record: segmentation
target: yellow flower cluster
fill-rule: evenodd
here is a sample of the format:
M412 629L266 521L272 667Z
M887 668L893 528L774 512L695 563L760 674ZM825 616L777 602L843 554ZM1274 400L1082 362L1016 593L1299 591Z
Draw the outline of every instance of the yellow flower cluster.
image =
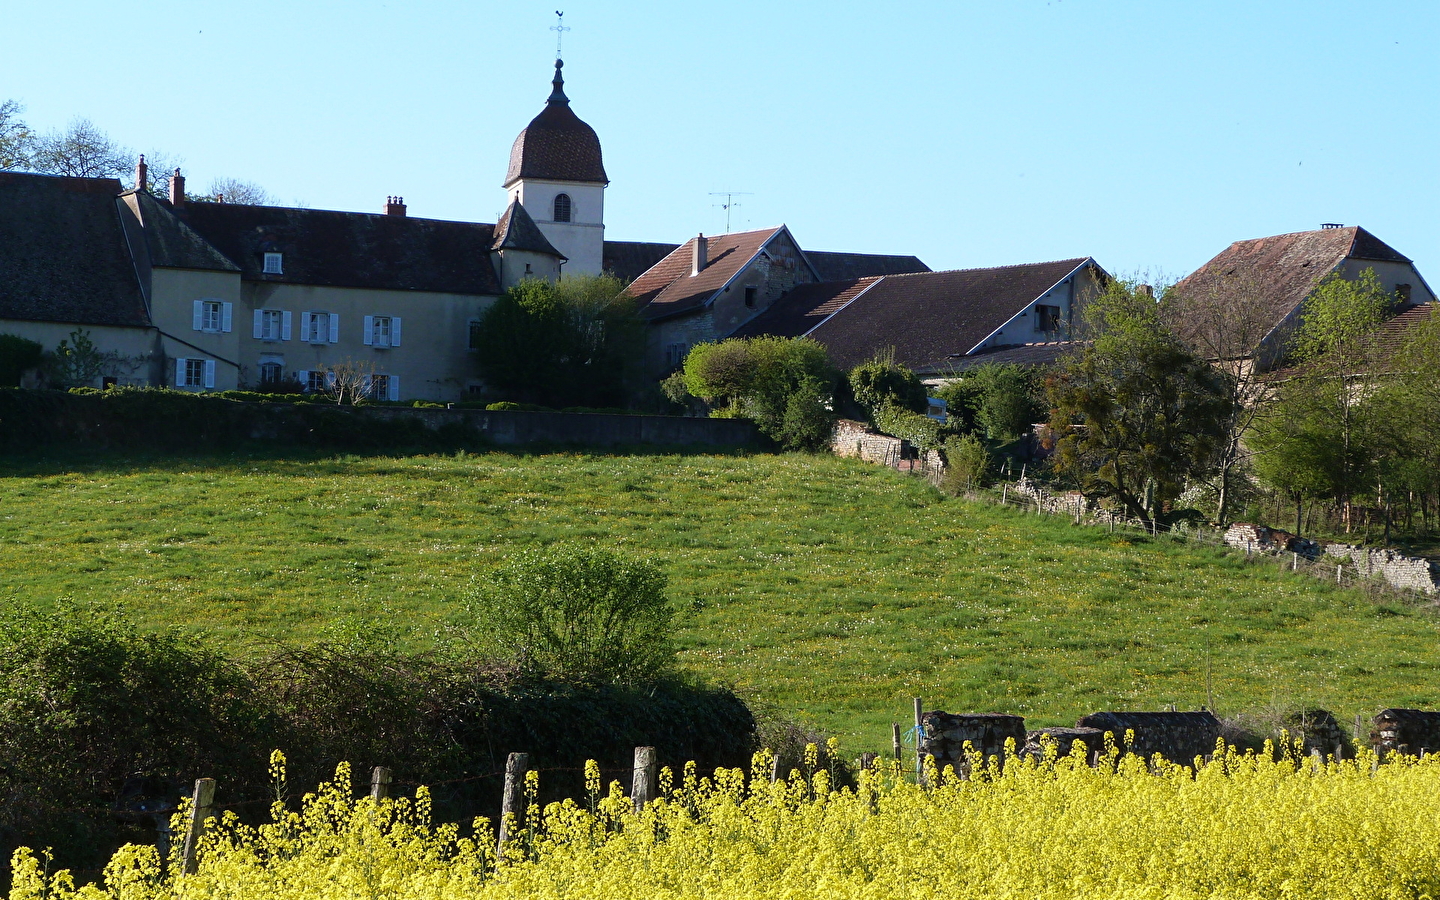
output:
M1114 754L1093 769L1080 754L998 764L973 759L968 780L930 770L923 785L910 784L895 770L862 773L856 789L834 790L826 770L770 782L768 753L758 754L750 778L741 770L719 770L710 778L662 773L660 798L637 814L617 783L602 792L597 768L587 767L589 800L536 807L530 784L530 805L498 858L490 822L478 819L472 830L429 823L429 795L377 802L351 797L347 767L294 812L277 802L270 824L250 828L227 814L207 831L197 875L164 874L154 848L129 846L114 855L102 885L75 887L66 872L47 876L30 850L16 852L11 900L158 900L163 897L288 900L490 898L711 898L729 900L812 898L1279 898L1420 898L1440 895L1440 761L1393 758L1374 768L1372 757L1327 763L1293 755L1244 755L1220 747L1211 762L1190 768Z

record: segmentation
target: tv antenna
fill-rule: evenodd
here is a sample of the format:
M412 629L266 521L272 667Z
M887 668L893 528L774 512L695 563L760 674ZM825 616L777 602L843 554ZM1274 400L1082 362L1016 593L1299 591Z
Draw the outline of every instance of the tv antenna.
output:
M726 234L731 232L731 209L742 206L742 204L733 198L744 196L753 196L753 192L723 191L721 192L711 192L709 196L724 197L725 202L713 204L713 206L724 209L726 214Z
M564 33L572 29L563 25L563 11L556 10L557 20L557 25L550 28L551 31L557 32L557 59L561 58L562 54L561 52L563 36Z

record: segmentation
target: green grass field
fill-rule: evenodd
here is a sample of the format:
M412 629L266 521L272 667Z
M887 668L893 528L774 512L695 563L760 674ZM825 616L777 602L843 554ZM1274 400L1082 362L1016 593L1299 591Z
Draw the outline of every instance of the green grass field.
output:
M856 462L812 456L615 456L487 454L456 457L268 459L258 458L7 463L0 470L0 596L16 602L121 602L146 625L198 628L229 652L246 653L273 641L307 641L338 620L363 619L401 628L413 646L423 646L440 626L461 620L468 581L520 545L564 539L596 542L654 559L670 574L672 595L684 609L682 665L840 735L853 750L886 745L890 721L908 719L911 696L923 696L929 709L1017 712L1037 724L1065 723L1096 709L1204 705L1208 688L1221 714L1303 703L1322 703L1343 719L1384 706L1429 706L1437 703L1437 616L1419 604L1384 602L1215 550L1108 535L1104 531L942 497L920 481Z

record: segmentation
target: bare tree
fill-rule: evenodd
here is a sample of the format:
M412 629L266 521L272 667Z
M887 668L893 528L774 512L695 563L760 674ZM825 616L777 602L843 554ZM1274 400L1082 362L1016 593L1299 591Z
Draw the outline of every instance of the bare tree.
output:
M1249 453L1244 441L1271 406L1274 396L1255 359L1263 341L1276 324L1274 309L1254 274L1241 271L1190 278L1164 292L1161 305L1163 319L1193 351L1224 373L1230 401L1229 412L1216 462L1217 484L1216 522L1228 525L1229 508L1238 479L1243 478Z
M35 135L19 117L25 108L15 100L0 101L0 170L9 169L26 169L30 167L30 156Z
M262 187L254 183L227 177L212 179L207 195L193 198L194 200L219 202L248 205L277 205L277 199Z
M51 132L35 140L29 167L42 173L77 177L105 177L122 178L129 173L135 158L133 153L116 144L108 135L86 119L77 119L71 123L65 131Z
M358 361L351 359L345 359L327 368L325 374L325 394L337 404L359 405L370 399L372 381L375 371L372 363Z

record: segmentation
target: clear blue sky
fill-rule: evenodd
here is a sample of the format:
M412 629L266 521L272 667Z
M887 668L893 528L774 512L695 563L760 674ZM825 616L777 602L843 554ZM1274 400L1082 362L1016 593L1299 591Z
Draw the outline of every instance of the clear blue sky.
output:
M127 146L182 156L193 188L220 174L257 182L289 204L379 212L386 194L404 195L413 215L492 222L505 201L500 187L512 139L545 102L554 54L553 9L566 10L566 87L577 113L599 131L609 175L607 236L668 242L725 229L712 191L745 190L734 230L786 222L806 248L916 254L937 270L1092 255L1111 271L1183 275L1236 239L1314 228L1324 221L1363 225L1415 260L1439 284L1440 2L999 0L934 3L601 3L596 0L349 2L102 2L7 3L0 67L0 97L22 101L30 124L44 130L86 116Z

